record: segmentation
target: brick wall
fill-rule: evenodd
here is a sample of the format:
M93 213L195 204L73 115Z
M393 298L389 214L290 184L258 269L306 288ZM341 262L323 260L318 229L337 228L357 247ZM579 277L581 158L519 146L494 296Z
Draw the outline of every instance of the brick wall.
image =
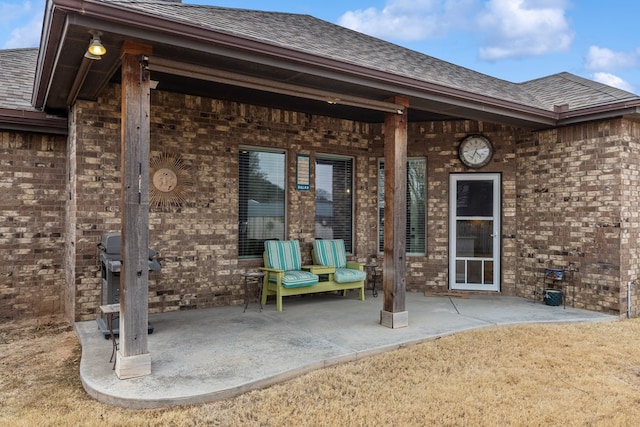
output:
M631 316L640 316L640 292L638 280L640 276L640 123L620 120L618 124L619 133L620 157L619 169L621 176L620 180L621 184L621 258L620 311L622 315L628 311ZM630 301L627 301L627 289L630 285Z
M31 133L0 131L0 251L2 258L0 265L0 320L28 318L60 313L63 308L63 292L62 287L64 271L63 266L64 226L66 137Z
M75 251L68 251L73 257L67 261L75 266L74 281L65 285L75 296L75 311L74 320L95 319L99 310L101 291L101 279L99 257L97 245L103 232L120 230L119 210L120 196L120 98L111 87L106 98L100 98L97 103L78 101L71 112L76 128L70 133L74 140L75 158L70 159L70 171L75 174L70 177L76 195L70 202L76 205L71 209L74 213Z
M361 177L366 174L373 126L364 124L204 98L153 91L151 103L151 158L167 153L182 159L193 182L187 193L186 203L179 207L150 208L150 246L159 252L163 267L159 273L150 273L149 296L150 313L242 303L244 296L240 272L262 266L262 260L237 260L238 155L240 146L247 146L287 150L288 187L287 198L288 238L300 240L305 262L310 262L310 250L315 231L314 221L307 220L315 215L315 195L313 191L295 191L296 153L313 155L317 153L353 156L357 174ZM120 156L119 103L119 87L109 87L98 102L80 102L76 105L77 139L76 180L77 184L76 271L76 319L93 319L97 314L100 297L100 277L98 256L95 246L104 231L119 231ZM369 211L358 208L355 221L359 234L368 229L364 223ZM363 259L370 250L361 249L356 241L356 256ZM365 193L355 195L360 200L367 200Z
M449 174L469 171L460 164L455 150L466 134L481 133L492 139L497 152L489 165L478 172L499 172L502 180L502 294L533 298L542 268L575 264L578 289L575 306L616 313L626 309L626 285L639 275L637 243L640 232L638 216L638 178L639 124L620 120L531 133L509 127L473 121L409 123L408 156L427 158L427 254L407 259L407 287L408 291L448 290ZM194 184L187 191L186 202L178 207L150 208L150 246L159 251L163 269L150 275L149 308L152 313L241 303L244 297L240 272L263 265L261 260L237 260L238 153L241 146L282 149L287 151L287 237L301 240L305 262L310 262L310 247L314 235L315 191L295 191L296 153L314 155L333 154L354 157L354 258L362 262L377 251L377 164L383 153L382 126L152 90L151 127L151 158L167 153L182 159ZM79 101L70 114L71 131L67 151L65 138L9 133L2 133L2 184L3 222L0 243L10 262L0 267L0 317L11 318L66 311L71 320L95 319L100 302L101 282L97 244L102 233L120 229L120 87L111 85L97 102ZM639 311L637 286L633 287L632 310Z
M444 291L448 289L449 231L449 178L451 173L466 173L473 172L463 166L457 157L457 147L464 137L470 134L480 133L488 137L494 145L495 153L490 164L475 172L484 173L488 172L501 174L502 193L502 279L501 293L513 296L516 275L515 264L516 247L515 236L516 223L515 210L515 137L517 130L506 126L474 121L449 121L445 122L410 123L408 131L408 157L427 157L427 257L408 257L407 276L406 281L408 290L415 291L433 290ZM377 148L382 156L382 144Z
M522 284L517 294L531 298L544 268L569 268L571 264L576 270L572 283L576 284L575 306L617 314L621 309L621 292L626 291L626 282L638 276L638 202L637 193L638 155L638 125L620 119L604 122L597 122L540 132L518 143L517 213L518 217L518 283ZM573 288L568 288L567 302L573 304Z
M295 191L295 153L308 154L314 159L315 154L335 154L354 157L354 258L362 262L377 251L377 162L383 155L382 126L359 123L204 98L152 91L151 158L166 152L181 157L188 166L194 182L184 206L166 209L152 208L150 216L150 245L161 253L163 271L150 274L150 312L210 307L241 303L243 296L240 274L243 270L259 267L262 260L237 260L237 206L238 148L244 146L284 149L288 152L287 237L301 241L305 262L310 262L310 248L316 225L307 219L314 215L314 191ZM520 294L516 266L516 140L519 130L504 126L472 121L409 123L409 157L427 157L428 192L427 197L427 255L407 258L407 290L420 292L426 289L444 290L448 288L448 189L450 173L467 172L458 160L456 150L460 141L469 133L484 133L494 142L496 153L490 165L479 172L501 172L503 193L502 232L502 293L509 295ZM77 303L76 318L95 318L100 294L99 266L94 246L102 232L119 229L119 89L112 86L97 103L78 103L78 172Z

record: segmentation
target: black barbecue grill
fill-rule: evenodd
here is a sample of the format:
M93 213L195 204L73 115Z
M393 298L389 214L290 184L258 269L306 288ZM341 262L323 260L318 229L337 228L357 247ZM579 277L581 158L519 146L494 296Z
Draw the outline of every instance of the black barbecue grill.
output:
M100 243L97 245L100 251L101 273L102 282L101 293L101 305L114 304L119 303L120 279L120 270L122 262L120 251L120 233L116 232L109 232L102 235ZM149 271L160 271L161 265L157 258L158 253L152 249L148 249L148 259ZM105 338L109 338L111 333L105 315L101 315L97 320L100 330L105 336ZM113 319L113 334L119 335L119 319ZM149 323L148 333L151 334L154 328Z

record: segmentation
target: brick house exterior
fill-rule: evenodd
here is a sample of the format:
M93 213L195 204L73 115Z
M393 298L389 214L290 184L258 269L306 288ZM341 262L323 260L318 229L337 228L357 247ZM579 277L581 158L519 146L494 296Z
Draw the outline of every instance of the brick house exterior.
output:
M467 135L481 134L491 139L496 151L489 165L476 172L499 173L501 182L500 293L539 300L541 270L550 266L575 269L571 302L577 307L623 315L640 311L640 292L634 284L627 299L627 287L640 276L640 229L638 183L640 143L640 97L570 76L563 82L580 80L584 93L607 94L609 103L601 101L581 106L584 115L528 127L520 116L509 120L504 112L481 118L470 110L444 117L408 113L407 156L426 158L426 255L406 258L406 290L414 292L450 290L450 230L449 176L470 171L458 159L457 146ZM252 103L244 97L215 96L216 90L163 90L162 83L150 95L150 157L169 153L182 158L193 181L184 204L167 208L149 208L149 245L160 253L162 271L149 273L149 313L240 304L244 297L240 272L262 266L262 260L238 258L238 154L243 145L286 151L286 236L301 241L304 259L310 263L310 248L314 235L315 191L296 191L296 154L345 156L354 159L353 259L364 261L378 250L378 161L384 157L384 123L380 121L307 110L294 103ZM64 312L70 321L95 319L100 304L101 276L97 244L102 233L121 229L121 83L112 78L98 89L94 98L80 92L64 113L37 103L46 55L43 50L0 51L3 79L0 85L0 172L2 228L0 242L5 263L0 267L0 319L16 319ZM87 1L105 10L149 8L147 2ZM546 105L554 106L566 100L557 86L550 85ZM69 8L65 1L48 1L48 5ZM227 9L199 8L198 13L205 11L229 13ZM170 11L183 5L157 3ZM261 19L280 18L280 14L260 14ZM59 120L64 119L66 132L59 131ZM47 29L55 32L55 18ZM16 76L34 76L36 82ZM521 96L511 94L505 102Z

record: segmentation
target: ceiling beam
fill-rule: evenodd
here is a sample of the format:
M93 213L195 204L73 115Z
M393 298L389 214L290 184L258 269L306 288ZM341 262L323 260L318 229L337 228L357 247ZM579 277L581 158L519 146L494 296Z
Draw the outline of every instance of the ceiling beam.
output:
M356 107L396 114L404 114L405 106L391 102L370 99L348 95L341 93L306 87L261 78L233 73L156 57L151 57L149 61L149 69L153 71L231 85L308 99L323 101L329 104L336 104Z

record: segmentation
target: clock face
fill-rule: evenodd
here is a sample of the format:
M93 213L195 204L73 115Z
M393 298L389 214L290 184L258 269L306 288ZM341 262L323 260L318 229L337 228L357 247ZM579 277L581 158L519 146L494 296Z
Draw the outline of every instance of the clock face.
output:
M464 139L460 145L458 151L459 157L463 164L469 167L477 168L485 166L491 160L493 153L493 147L490 141L485 137L478 135L473 135Z

